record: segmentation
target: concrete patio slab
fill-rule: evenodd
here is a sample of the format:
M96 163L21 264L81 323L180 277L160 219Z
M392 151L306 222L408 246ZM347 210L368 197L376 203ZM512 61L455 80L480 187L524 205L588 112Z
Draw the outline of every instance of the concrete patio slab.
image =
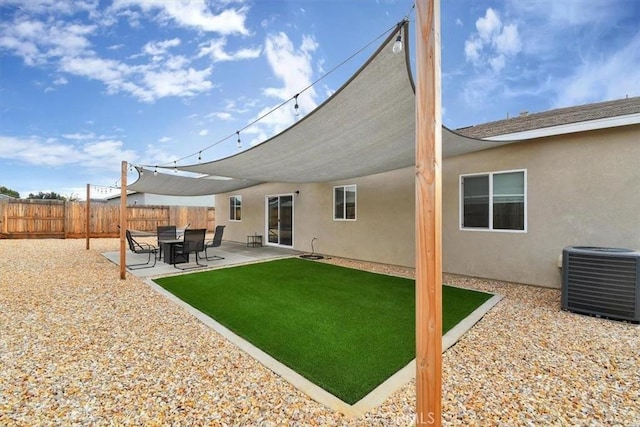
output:
M166 264L163 260L157 260L156 265L150 268L127 269L128 272L138 277L145 278L158 277L212 269L255 262L295 256L303 253L286 248L269 246L255 247L248 247L243 243L224 241L221 246L209 251L210 256L215 255L223 257L224 259L209 261L200 258L199 263L207 265L204 267L200 267L184 271L177 268L170 264ZM133 264L143 263L148 259L146 255L133 253L127 249L126 254L126 264ZM102 255L117 265L119 265L120 253L117 251L103 253ZM197 267L194 261L194 255L191 253L189 264L179 264L180 267Z

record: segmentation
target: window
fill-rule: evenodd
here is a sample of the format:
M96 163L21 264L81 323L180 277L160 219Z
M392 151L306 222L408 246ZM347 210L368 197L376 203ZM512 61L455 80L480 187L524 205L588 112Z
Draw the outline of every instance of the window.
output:
M242 200L242 196L231 196L229 200L230 215L229 218L230 221L241 221Z
M334 220L356 220L356 185L349 185L345 186L340 186L334 187Z
M526 170L517 171L495 172L483 174L463 175L460 178L461 209L460 222L462 229L483 229L497 231L526 231Z

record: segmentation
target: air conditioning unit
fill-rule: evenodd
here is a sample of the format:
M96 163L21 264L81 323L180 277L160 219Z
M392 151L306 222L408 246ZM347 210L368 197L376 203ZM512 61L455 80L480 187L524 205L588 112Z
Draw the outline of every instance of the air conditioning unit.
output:
M629 321L635 323L640 323L640 252L627 249L579 246L568 246L563 251L563 273L561 303L562 309L578 313L598 316L612 319Z

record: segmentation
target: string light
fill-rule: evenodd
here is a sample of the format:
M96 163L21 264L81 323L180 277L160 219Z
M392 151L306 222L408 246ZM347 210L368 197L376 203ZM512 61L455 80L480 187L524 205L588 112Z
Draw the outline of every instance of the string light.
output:
M242 143L239 135L239 131L236 132L237 136L237 147L238 149L242 149Z
M202 151L200 151L198 155L198 163L201 163L202 159Z
M174 159L174 173L178 174L176 173L178 173L176 162Z
M399 33L393 45L392 49L393 53L397 54L401 52L403 49L402 38L400 33Z
M157 176L158 173L157 168L157 164L154 169L154 176Z
M296 94L294 97L295 102L294 109L294 114L296 117L300 115L299 107L298 102L298 98L299 94Z

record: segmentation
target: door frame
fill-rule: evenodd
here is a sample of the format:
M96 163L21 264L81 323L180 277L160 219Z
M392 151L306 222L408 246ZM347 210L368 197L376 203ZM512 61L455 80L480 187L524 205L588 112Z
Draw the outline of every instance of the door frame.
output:
M270 194L265 196L265 239L264 244L267 246L271 246L287 248L294 248L295 211L295 194L293 193L286 193ZM281 238L280 233L280 219L281 197L291 197L291 245L285 245L280 243ZM278 197L278 218L279 222L278 229L278 243L272 243L269 239L269 199Z

